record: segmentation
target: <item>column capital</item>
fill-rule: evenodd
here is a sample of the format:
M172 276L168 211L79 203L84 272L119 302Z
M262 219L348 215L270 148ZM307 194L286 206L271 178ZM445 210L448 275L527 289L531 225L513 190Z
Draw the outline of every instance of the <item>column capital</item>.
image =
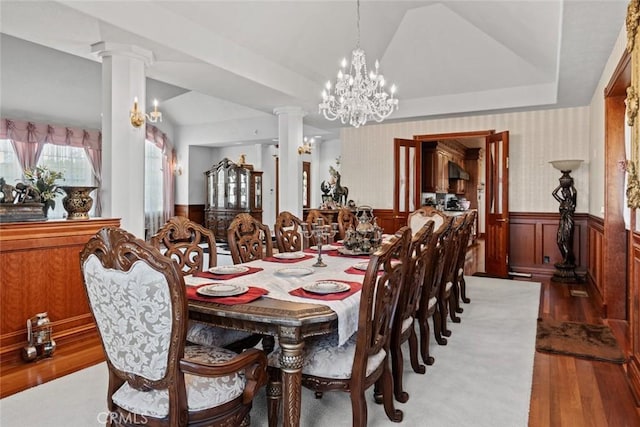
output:
M277 116L285 114L288 115L293 115L303 117L307 114L306 113L301 107L293 106L284 106L282 107L277 107L273 110L274 114L279 115Z
M133 45L102 41L91 45L91 52L95 54L100 58L108 56L125 56L133 59L137 59L143 61L147 67L153 64L155 60L153 52L149 50Z

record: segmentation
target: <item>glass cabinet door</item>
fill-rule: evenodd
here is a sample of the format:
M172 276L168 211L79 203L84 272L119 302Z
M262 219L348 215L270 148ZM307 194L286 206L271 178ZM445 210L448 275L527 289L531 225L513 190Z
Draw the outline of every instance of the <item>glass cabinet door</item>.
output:
M217 176L215 184L216 190L217 199L217 203L214 203L215 206L221 208L225 207L225 170L221 168L217 172Z
M248 198L249 170L244 170L238 170L238 174L240 182L239 185L239 209L248 209Z
M254 193L255 201L254 201L256 210L257 209L261 209L262 207L262 175L256 175L255 178L255 186Z
M233 169L229 171L227 187L227 208L237 208L237 170Z
M215 206L216 198L215 174L210 172L206 172L206 186L207 198L206 202L209 207Z

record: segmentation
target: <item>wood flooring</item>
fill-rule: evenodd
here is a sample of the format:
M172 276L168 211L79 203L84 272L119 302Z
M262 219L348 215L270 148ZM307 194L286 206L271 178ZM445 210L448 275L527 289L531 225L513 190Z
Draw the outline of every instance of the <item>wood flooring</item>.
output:
M626 379L624 365L583 360L567 356L553 355L536 352L535 356L529 422L529 427L640 427L640 413ZM104 360L99 340L95 338L70 344L64 348L58 348L53 358L28 364L22 363L4 368L0 377L0 397L4 397L100 362ZM571 296L570 289L585 289L580 285L552 284L548 278L534 276L533 280L543 283L540 300L540 316L559 320L603 323L588 297ZM610 324L616 335L621 337L625 335L624 324Z

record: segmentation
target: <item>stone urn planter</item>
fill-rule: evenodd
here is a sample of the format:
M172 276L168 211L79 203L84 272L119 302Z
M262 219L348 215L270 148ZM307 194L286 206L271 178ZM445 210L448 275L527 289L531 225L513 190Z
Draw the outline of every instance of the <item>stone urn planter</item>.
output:
M93 203L93 198L89 195L92 191L98 188L93 186L60 186L65 191L66 195L62 200L63 206L67 213L67 220L89 219L89 214L87 213L91 210Z

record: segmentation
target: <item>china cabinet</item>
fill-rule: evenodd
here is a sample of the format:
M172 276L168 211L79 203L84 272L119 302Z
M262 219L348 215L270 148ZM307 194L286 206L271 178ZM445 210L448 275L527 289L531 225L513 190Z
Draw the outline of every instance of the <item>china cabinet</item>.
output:
M240 213L248 213L262 223L263 172L253 170L253 165L243 164L237 164L226 158L205 172L206 193L205 216L205 226L213 231L218 241L226 239L228 226L236 215Z

